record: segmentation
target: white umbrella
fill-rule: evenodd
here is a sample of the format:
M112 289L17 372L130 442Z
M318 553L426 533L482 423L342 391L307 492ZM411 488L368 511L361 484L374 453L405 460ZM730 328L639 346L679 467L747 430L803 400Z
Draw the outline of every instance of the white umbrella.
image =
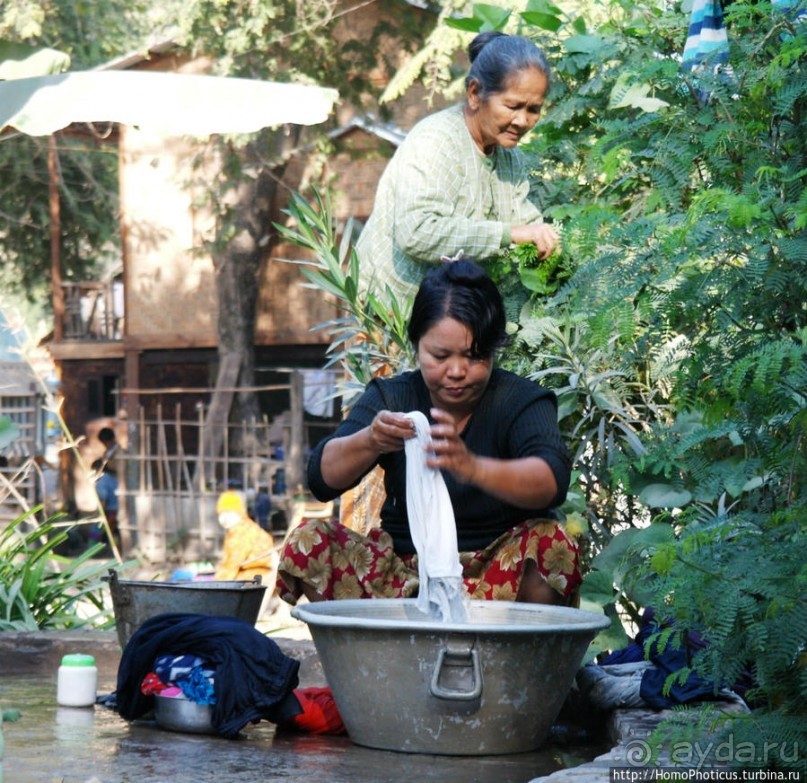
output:
M101 71L73 72L0 81L0 139L15 135L14 131L33 136L50 136L49 163L51 228L52 282L58 336L62 311L59 235L59 198L56 183L56 155L53 134L75 123L114 122L168 135L201 137L213 134L241 134L286 124L311 125L323 122L331 112L338 97L337 90L308 85L277 83L257 80L155 71Z
M240 134L285 124L313 125L323 122L329 115L339 94L334 89L308 85L280 83L236 78L148 71L88 71L0 81L0 131L12 129L33 136L49 135L76 122L115 122L174 135L206 136L212 134Z

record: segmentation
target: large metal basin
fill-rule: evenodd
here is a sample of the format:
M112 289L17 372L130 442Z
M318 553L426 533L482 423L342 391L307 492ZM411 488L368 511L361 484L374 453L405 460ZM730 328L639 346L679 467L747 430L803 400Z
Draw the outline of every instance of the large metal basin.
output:
M146 620L165 612L177 612L237 617L254 625L257 620L266 588L258 575L253 581L165 582L131 581L120 580L115 569L110 569L108 580L112 599L118 638L121 648L125 648L134 631Z
M469 601L467 624L442 624L419 612L413 599L368 599L318 602L293 607L291 615L308 623L325 675L352 741L363 746L404 752L455 755L509 754L536 750L543 744L561 708L592 638L610 623L605 616L576 609L500 601Z

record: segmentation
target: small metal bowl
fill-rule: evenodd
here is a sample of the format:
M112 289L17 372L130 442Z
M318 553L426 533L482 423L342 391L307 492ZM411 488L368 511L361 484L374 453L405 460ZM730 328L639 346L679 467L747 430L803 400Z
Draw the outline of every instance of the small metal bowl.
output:
M217 733L212 723L212 707L208 705L201 705L182 697L165 697L156 695L154 715L157 725L166 730L178 732L204 734L212 734Z

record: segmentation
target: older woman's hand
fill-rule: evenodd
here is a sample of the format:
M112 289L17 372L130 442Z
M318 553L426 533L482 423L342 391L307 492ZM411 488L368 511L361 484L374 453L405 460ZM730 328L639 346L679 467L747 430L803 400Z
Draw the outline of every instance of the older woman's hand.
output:
M426 463L429 467L448 470L455 478L465 483L470 483L473 479L476 468L477 457L468 449L461 437L454 419L451 414L440 409L435 408L430 411L436 423L432 425L430 433L432 439L429 445Z
M543 223L535 223L533 224L511 227L511 240L514 244L533 243L537 247L540 259L546 259L555 249L559 243L559 238L557 233L549 224Z
M367 429L368 440L372 449L378 453L388 453L404 449L404 441L415 436L415 426L411 419L403 413L397 413L384 410L378 412Z

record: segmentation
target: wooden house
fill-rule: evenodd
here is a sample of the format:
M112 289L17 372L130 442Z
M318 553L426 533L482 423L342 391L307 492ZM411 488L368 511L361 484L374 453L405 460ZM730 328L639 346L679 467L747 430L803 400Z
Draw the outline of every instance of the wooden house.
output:
M232 454L227 445L238 433L224 433L224 448L212 470L201 458L208 408L219 371L217 349L217 300L212 259L202 249L202 238L210 234L210 216L201 204L199 183L190 166L199 150L191 142L121 126L116 135L120 176L121 264L107 279L63 286L61 293L63 317L48 348L59 367L65 419L72 432L86 435L87 463L101 450L95 433L105 424L116 429L125 460L120 492L124 498L121 530L124 548L135 546L156 560L170 557L172 539L183 557L206 557L215 551L220 536L213 511L216 493L235 475L246 493L268 487L276 507L282 509L301 482L305 449L333 427L340 415L339 404L322 407L322 385L334 382L322 373L328 336L312 328L337 316L336 304L326 295L303 285L300 267L276 259L300 257L301 249L276 243L267 247L257 283L259 294L255 331L256 388L265 420L261 437L252 439L249 453ZM340 104L328 129L334 152L325 163L337 197L337 217L364 221L371 212L376 185L389 157L414 123L432 109L415 88L392 108L389 120L379 122L377 107ZM110 64L106 67L204 73L210 63L189 59L169 40ZM361 40L364 28L386 15L432 13L404 0L388 0L368 5L346 0L343 5L358 11L340 27L340 35ZM281 181L290 194L308 180L311 157L304 146L286 160ZM73 466L80 512L92 513L93 495L80 489L87 484L85 466ZM306 413L308 398L321 401L315 413ZM389 75L381 67L372 77L381 85ZM393 41L385 57L395 63Z

